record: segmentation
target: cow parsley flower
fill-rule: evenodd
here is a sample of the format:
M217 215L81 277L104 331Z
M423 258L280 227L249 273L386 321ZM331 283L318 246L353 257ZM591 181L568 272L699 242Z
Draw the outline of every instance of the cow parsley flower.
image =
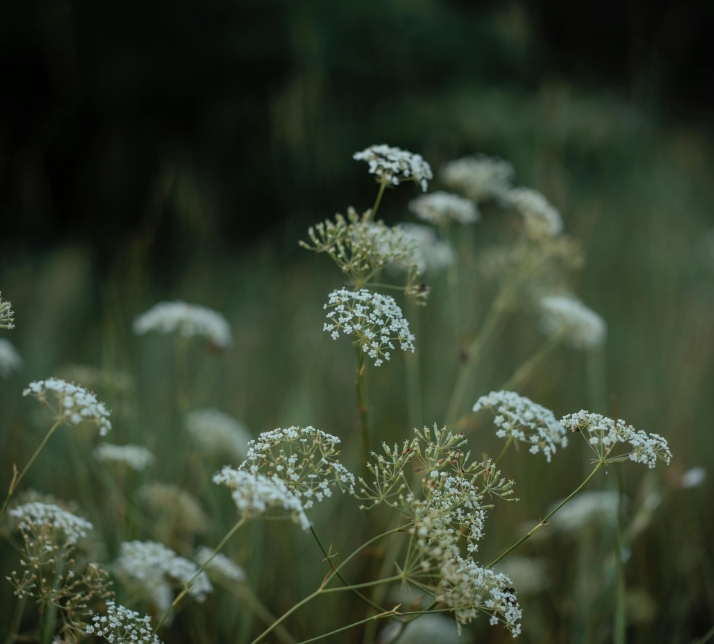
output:
M476 205L473 201L442 191L439 191L423 195L411 201L408 208L419 218L435 225L442 225L452 221L463 224L477 222L480 218L480 214Z
M473 411L477 412L488 407L495 413L494 423L498 428L496 435L500 438L511 438L517 442L522 442L530 444L529 452L535 454L542 452L549 463L558 446L565 448L568 442L566 429L557 420L551 411L512 391L494 391L487 395L480 397L473 406Z
M542 314L539 323L540 330L549 337L561 336L568 345L575 349L584 350L599 347L604 343L607 331L607 325L602 317L587 307L578 298L567 296L545 296L541 301Z
M155 463L156 459L153 453L143 446L131 444L123 445L117 445L106 443L100 443L93 452L96 459L102 462L111 462L125 465L138 472L142 471Z
M2 298L0 292L0 329L14 329L14 314L11 303L7 301Z
M540 192L526 188L520 187L509 191L504 197L504 202L518 210L524 219L526 231L529 237L536 239L555 237L563 231L563 222L559 213Z
M206 531L209 525L209 519L203 511L197 499L186 491L174 485L154 482L139 489L138 494L151 516L155 518L160 532L166 532L166 539L174 532L185 534L200 534Z
M185 420L186 427L198 449L203 453L209 455L233 458L240 460L244 459L248 450L248 445L252 437L247 428L232 416L213 408L191 411L186 415Z
M201 566L210 560L205 569L209 576L216 574L230 580L241 582L246 581L246 575L244 570L230 559L221 553L216 554L211 560L213 550L205 546L200 546L197 550L195 556L196 563Z
M379 181L394 185L407 181L414 181L419 183L423 191L426 192L429 180L433 178L432 170L428 164L421 155L382 144L383 145L373 145L360 152L354 154L353 159L366 161L369 166L369 173L374 174Z
M78 425L83 422L89 422L94 424L98 427L101 436L105 436L111 428L111 424L109 420L110 413L103 403L99 402L94 394L80 386L63 381L56 378L50 378L46 380L31 382L23 392L23 396L31 395L39 400L41 404L52 411L56 420L71 425ZM49 397L54 400L56 407L55 409L49 401Z
M93 525L88 521L54 504L39 502L31 502L19 506L9 511L9 515L19 521L18 528L24 532L38 531L44 526L48 526L54 531L63 535L68 543L75 544L81 539L86 537L89 531L93 530Z
M213 345L220 349L224 349L232 343L232 336L229 323L223 315L209 308L180 301L158 303L148 310L135 318L133 326L134 332L138 335L142 335L148 332L156 332L166 334L177 332L182 336L187 338L199 336L204 337Z
M437 273L454 263L456 256L454 249L448 241L439 238L435 229L429 226L408 223L401 225L403 232L415 242L416 248L412 257L412 261L416 266L420 274L429 271ZM395 265L398 269L401 265Z
M113 644L162 644L157 636L152 634L151 618L147 615L142 617L139 613L118 605L112 600L106 600L107 615L94 615L92 624L86 626L86 634L98 636L103 638Z
M6 378L10 375L12 371L20 371L24 364L20 354L11 342L5 339L0 339L0 377Z
M476 203L484 201L503 197L511 188L512 181L515 173L512 164L507 161L494 157L480 156L466 157L447 163L441 170L441 178L444 184L451 188L460 192Z
M628 425L621 419L616 421L601 415L581 410L582 411L564 416L560 421L563 426L574 432L582 432L589 444L600 460L611 463L629 460L647 465L650 469L654 468L659 459L669 464L672 456L666 439L656 434L639 431ZM628 443L632 450L623 455L611 455L613 451L621 443Z
M615 524L619 499L616 491L584 491L577 495L562 507L554 517L553 522L557 529L567 534L576 534L589 524L598 523ZM561 502L560 500L552 504L552 508L557 507Z
M340 331L345 335L354 335L363 352L373 359L375 366L380 366L384 359L389 360L391 356L389 349L394 349L397 341L402 350L414 352L414 336L409 330L408 321L404 318L401 310L392 297L371 292L365 288L355 292L340 288L330 294L328 303L323 306L328 312L326 316L331 322L324 324L323 330L329 332L333 339L338 339Z
M706 481L707 477L707 470L700 466L689 469L683 473L680 480L681 487L685 489L689 489L698 487Z

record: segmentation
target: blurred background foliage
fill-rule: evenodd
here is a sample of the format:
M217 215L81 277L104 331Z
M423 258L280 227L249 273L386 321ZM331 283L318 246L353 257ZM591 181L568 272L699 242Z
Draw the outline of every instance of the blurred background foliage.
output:
M17 329L4 333L24 355L25 370L0 383L0 483L6 487L13 462L25 462L44 431L43 419L18 395L29 380L57 374L71 362L134 374L134 389L123 399L113 386L97 387L115 413L114 441L144 443L159 456L151 478L189 488L212 518L203 542L214 543L233 524L234 510L209 484L181 440L182 422L173 409L173 346L169 338L132 338L131 319L158 300L178 298L213 307L230 318L236 343L222 356L192 347L192 406L216 406L246 422L254 434L277 426L312 425L343 437L348 466L355 421L351 348L322 334L322 304L341 279L325 257L313 257L296 247L307 225L353 206L364 209L374 201L374 182L350 154L381 141L423 154L436 170L449 159L479 151L512 160L519 183L541 190L562 212L568 233L582 241L588 261L576 280L579 293L610 325L602 375L594 358L560 348L525 392L560 415L583 407L606 412L614 406L629 423L668 437L676 460L664 475L624 469L633 508L652 492L663 498L627 563L630 641L692 642L714 623L714 525L710 511L711 487L682 491L678 476L693 465L714 469L714 164L712 158L711 8L662 3L468 2L433 0L358 2L225 0L96 4L51 0L5 4L0 11L0 57L5 81L0 104L0 288L15 308ZM524 642L607 642L611 636L613 534L605 524L570 541L550 537L523 550L546 561L550 585L524 602ZM279 614L312 589L324 573L315 546L290 526L253 526L231 550L270 609ZM484 561L581 480L588 466L584 451L559 454L551 466L515 453L503 469L517 480L521 503L497 510L482 548ZM118 532L103 499L105 474L90 458L91 438L58 432L28 480L39 491L78 500L97 525L102 522L108 557L115 556ZM458 362L443 278L434 278L431 303L420 315L424 421L441 423ZM249 611L227 594L209 600L207 617L188 610L176 620L170 641L245 641L254 627ZM482 365L471 399L498 386L541 342L528 310L515 311ZM410 429L400 359L370 374L372 422L384 440L401 440ZM361 517L335 500L315 513L319 532L334 545L349 539ZM295 632L306 637L341 625L356 607L344 598L293 621ZM409 184L387 193L379 212L390 223L403 219L414 192ZM472 429L475 453L499 449L489 428ZM463 294L475 322L482 314L477 279ZM0 595L0 624L9 624L12 602L7 584ZM506 635L480 622L477 641L503 641ZM12 570L13 551L2 545L2 576ZM130 524L126 538L146 538L141 526ZM479 257L464 253L465 271L473 269Z

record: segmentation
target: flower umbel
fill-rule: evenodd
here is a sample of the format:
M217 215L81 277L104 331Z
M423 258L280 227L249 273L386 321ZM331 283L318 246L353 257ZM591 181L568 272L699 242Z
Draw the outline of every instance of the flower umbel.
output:
M480 156L466 157L447 163L441 170L441 178L445 185L462 193L470 199L477 203L488 200L502 197L511 189L511 185L515 172L510 162L494 157Z
M474 223L480 219L480 214L475 203L468 199L442 191L439 191L423 195L411 201L408 208L419 218L438 226L453 221L461 224Z
M95 448L94 453L95 458L102 462L111 462L124 465L138 472L142 471L155 463L156 459L152 452L143 446L130 444L126 445L117 445L106 443L101 443Z
M190 411L185 418L186 427L199 451L205 454L223 457L227 454L236 459L241 460L245 458L252 435L244 425L230 415L212 408Z
M93 616L93 623L86 627L86 633L102 637L113 644L162 644L157 636L152 634L151 619L148 615L142 616L137 612L133 611L110 600L106 602L107 614Z
M516 209L524 218L526 232L530 238L536 239L555 237L563 231L563 222L559 213L547 200L541 193L531 189L520 187L509 191L504 197L505 202Z
M366 161L369 166L369 173L375 175L378 181L394 185L407 181L414 181L419 183L423 191L426 192L429 180L433 178L433 174L429 165L421 155L412 153L398 148L382 144L380 145L373 145L360 152L354 154L353 159Z
M606 323L602 317L587 307L575 297L565 296L548 296L541 299L542 314L539 323L540 330L548 337L561 336L566 343L573 348L582 350L594 348L600 346L604 343L607 331Z
M23 533L41 529L44 526L48 526L56 535L63 537L69 544L75 544L93 529L93 525L88 521L53 504L38 502L31 502L19 506L9 511L9 515L18 521L18 527Z

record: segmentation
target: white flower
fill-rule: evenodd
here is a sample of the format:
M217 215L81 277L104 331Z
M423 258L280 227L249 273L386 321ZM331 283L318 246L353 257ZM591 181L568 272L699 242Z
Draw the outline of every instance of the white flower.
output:
M56 419L70 425L78 425L83 422L90 422L96 424L101 436L105 436L111 428L111 424L109 420L110 413L103 403L99 402L94 394L82 387L54 378L50 378L46 380L31 382L23 392L23 396L31 395L53 411ZM53 397L58 408L53 409L47 399Z
M139 472L154 464L156 460L152 452L143 446L130 444L124 445L117 445L106 443L101 443L94 449L94 455L97 460L104 462L112 462L125 464L132 469Z
M582 410L576 413L567 415L560 420L561 424L572 431L577 432L582 432L599 458L609 463L629 460L647 465L651 469L655 467L657 461L661 460L669 464L672 456L666 440L659 435L636 430L620 419L616 421L601 415ZM628 443L633 450L623 455L611 456L612 451L621 443Z
M0 297L0 329L14 329L14 314L11 303L7 301Z
M133 326L134 332L138 335L142 335L148 332L156 332L166 334L177 332L185 338L199 336L207 338L209 342L218 348L224 349L232 343L232 336L229 323L223 315L211 309L201 306L180 301L158 303L148 310L135 318Z
M542 314L539 323L540 330L549 337L562 336L565 342L573 348L582 350L594 348L602 345L605 341L607 330L607 325L602 317L587 307L578 298L567 296L547 296L541 299Z
M546 567L546 562L544 559L513 555L509 555L506 559L501 562L497 567L497 572L501 572L509 577L512 581L514 587L523 595L531 595L539 593L550 585L550 581L547 574ZM557 514L556 524L560 518L560 514Z
M563 229L563 222L559 213L540 192L526 188L520 187L509 191L503 198L505 203L517 209L524 218L527 235L534 239L554 237L560 234Z
M686 471L681 478L681 487L687 489L698 487L703 484L707 477L707 472L705 468L701 467L695 467Z
M414 241L416 247L410 263L416 264L419 274L428 271L439 272L450 265L455 261L456 255L453 248L449 242L439 238L435 229L429 226L407 223L400 226L406 236ZM402 267L397 263L394 267Z
M419 218L435 225L441 225L453 220L461 224L472 223L480 220L480 214L475 203L468 199L442 191L438 191L418 197L410 202L409 209Z
M244 425L229 415L216 409L209 408L190 412L186 416L185 421L187 429L199 450L203 453L223 457L227 455L240 460L244 459L248 450L248 444L252 437L250 433Z
M147 615L142 617L139 613L118 605L112 600L106 600L107 616L97 615L93 616L93 623L87 626L85 632L92 635L99 636L114 644L162 644L157 636L152 634L151 618Z
M464 194L469 198L478 203L486 200L503 197L511 188L511 183L515 174L512 164L502 159L480 155L472 157L467 157L447 163L441 170L441 178L445 185Z
M206 532L210 521L203 511L197 499L186 491L174 485L154 482L140 488L138 492L139 497L145 504L150 513L157 518L163 530L167 529L190 534L196 534Z
M614 523L618 505L618 493L613 491L585 491L577 495L562 507L553 518L553 522L556 528L566 533L576 533L589 524L599 522ZM561 501L556 501L552 507L557 507Z
M398 341L401 350L414 352L414 336L410 333L408 324L395 300L390 296L373 293L366 289L355 291L340 289L330 294L328 303L323 306L329 310L326 316L331 322L324 324L323 330L329 332L333 339L338 339L340 331L345 335L355 335L363 352L373 359L375 366L380 366L384 359L389 360L391 355L389 349L395 349L394 342Z
M221 553L217 553L207 565L205 569L209 574L218 574L228 579L240 582L245 581L246 577L244 570L230 559ZM213 556L213 549L201 545L197 550L195 556L195 560L200 567Z
M93 529L93 524L53 504L38 502L31 502L19 506L9 511L9 515L19 520L18 528L25 532L38 529L46 525L59 532L63 533L69 543L76 544L78 540L87 536L88 532Z
M12 343L5 339L0 339L0 376L4 378L8 377L12 371L20 371L22 368L24 363L19 353Z
M498 427L497 434L498 438L512 438L516 441L530 443L530 452L536 454L542 451L549 463L559 444L563 448L567 447L568 442L566 429L558 422L551 411L512 391L495 391L479 398L473 407L473 411L477 412L485 408L490 408L496 415L493 423Z
M354 154L353 159L366 161L369 165L369 173L375 175L378 180L395 185L405 181L415 181L421 184L422 190L426 192L429 180L434 178L429 164L420 155L382 144L383 145L373 145L360 152Z

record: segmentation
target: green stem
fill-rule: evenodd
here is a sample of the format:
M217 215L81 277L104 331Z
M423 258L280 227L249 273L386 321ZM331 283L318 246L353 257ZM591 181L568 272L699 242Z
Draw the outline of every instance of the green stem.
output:
M387 185L387 182L383 180L380 183L380 187L374 204L371 211L370 219L374 221L376 214L382 198L384 192Z
M188 383L189 375L188 352L188 339L179 335L176 338L176 349L175 353L176 365L176 403L178 411L183 413L189 408Z
M368 412L365 376L366 370L366 365L364 359L364 353L360 345L356 343L355 348L357 360L355 388L359 420L359 433L362 456L362 468L365 469L369 461L371 452L370 445L370 436L368 420Z
M58 419L53 425L45 436L38 448L36 450L28 463L18 475L14 476L10 484L7 496L1 509L0 510L0 520L2 519L6 512L10 501L23 478L34 463L52 435L61 423L61 419Z
M622 501L624 492L622 474L621 468L618 464L614 464L615 469L618 491L617 513L615 525L616 541L616 562L617 578L616 597L613 630L613 644L626 644L626 607L625 603L626 593L626 584L624 566L622 559L623 544L622 531Z
M588 476L576 489L549 513L532 529L525 535L488 565L489 569L492 567L528 539L537 531L544 526L553 515L584 488L595 475L604 465L604 461L600 460Z
M246 521L246 518L242 517L226 535L214 550L211 555L200 567L191 579L185 584L183 589L173 601L171 605L162 617L154 629L153 634L156 634L172 611L189 591L192 584L196 579L205 569L231 538Z
M524 362L499 389L517 391L529 380L537 366L557 347L560 342L561 336L557 335L546 340L532 356Z
M423 418L421 394L420 355L419 345L417 344L415 353L404 352L405 362L406 382L407 404L409 421L412 428L422 428ZM420 336L420 313L421 307L417 305L409 298L407 301L407 311L412 331L417 339L417 343Z
M493 465L495 468L499 464L504 457L508 451L511 445L513 444L514 440L513 436L510 436L501 452L497 458Z
M317 641L336 634L346 631L363 624L376 621L383 618L402 615L396 609L392 609L356 622L310 639L301 641L300 644L306 644Z
M462 328L459 301L460 301L459 294L460 291L459 282L458 264L456 260L449 264L447 271L447 275L448 293L451 309L455 334L460 350L462 346ZM448 241L452 248L455 248L452 237L450 228L448 223L443 223L440 228L442 238Z

